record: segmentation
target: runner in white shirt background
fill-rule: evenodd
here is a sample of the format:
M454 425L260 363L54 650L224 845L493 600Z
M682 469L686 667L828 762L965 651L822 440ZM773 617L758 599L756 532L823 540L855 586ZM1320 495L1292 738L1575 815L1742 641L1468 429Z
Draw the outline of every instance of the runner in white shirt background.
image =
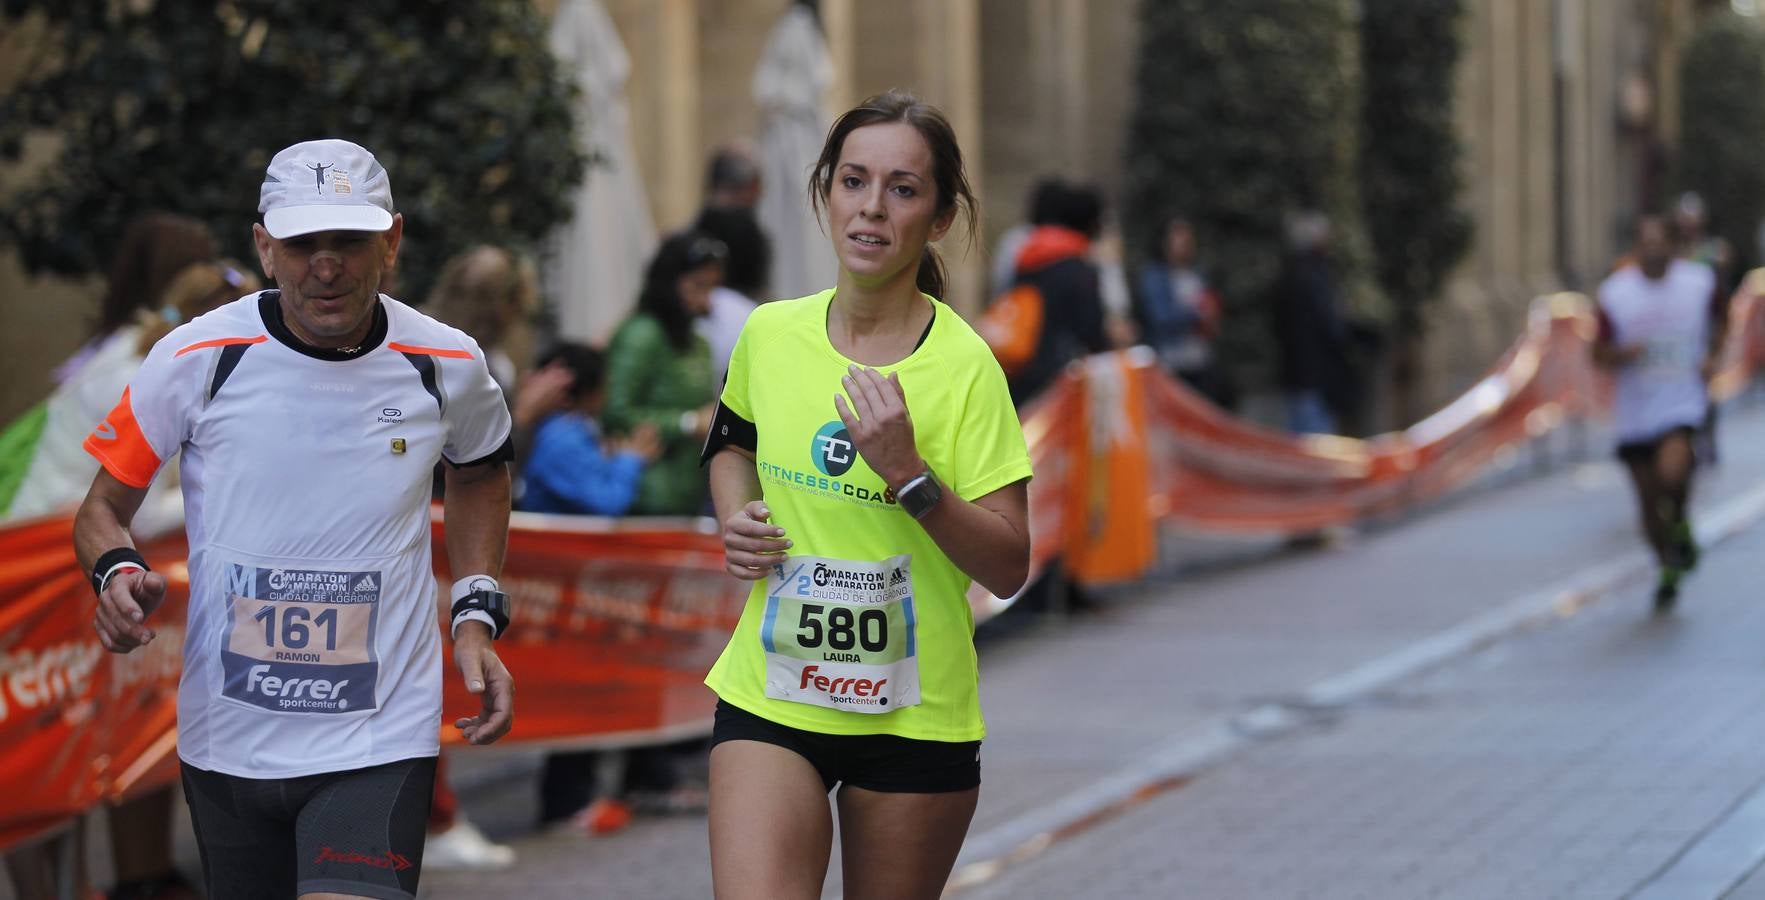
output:
M1593 351L1595 360L1614 374L1614 414L1619 456L1629 471L1637 495L1645 534L1661 565L1654 606L1659 613L1673 609L1683 575L1697 565L1698 553L1687 507L1694 470L1694 436L1705 421L1710 403L1706 384L1713 375L1726 324L1726 300L1709 265L1676 257L1673 235L1665 218L1647 214L1637 219L1632 260L1607 278L1598 290L1599 338Z
M468 336L378 292L382 274L395 262L404 220L395 212L387 173L367 150L345 141L320 139L285 148L268 165L253 233L262 268L278 288L241 298L176 329L154 346L115 408L84 445L103 464L75 521L75 548L99 595L95 625L107 650L126 653L154 639L153 614L167 586L134 549L127 527L164 460L181 450L191 590L179 695L178 748L209 897L408 898L415 896L439 743L442 685L430 546L429 502L433 466L446 459L447 559L460 578L451 591L455 664L482 709L453 723L475 745L498 740L512 724L512 681L491 643L507 624L507 600L496 583L507 545L510 417L480 349Z

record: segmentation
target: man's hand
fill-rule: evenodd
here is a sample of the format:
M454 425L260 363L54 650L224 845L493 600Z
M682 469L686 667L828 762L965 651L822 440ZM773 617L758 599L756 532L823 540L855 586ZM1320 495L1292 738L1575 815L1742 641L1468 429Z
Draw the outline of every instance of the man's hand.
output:
M454 646L455 661L469 692L481 696L481 712L473 717L456 719L455 724L467 741L475 745L488 745L508 733L512 725L513 678L495 653L490 627L480 621L467 621L460 626Z
M144 624L146 617L152 614L164 600L167 580L160 573L129 569L115 574L98 599L94 625L106 650L117 653L126 653L151 641L156 633Z

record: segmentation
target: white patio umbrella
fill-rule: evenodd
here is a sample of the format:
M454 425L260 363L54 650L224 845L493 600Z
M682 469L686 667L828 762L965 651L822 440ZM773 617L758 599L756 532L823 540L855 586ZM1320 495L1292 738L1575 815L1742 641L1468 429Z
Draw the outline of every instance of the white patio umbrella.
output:
M599 0L561 0L550 33L551 49L565 72L576 79L581 91L575 107L580 147L589 156L589 167L574 199L574 218L554 232L546 268L548 293L556 302L561 336L574 340L598 343L608 337L635 302L645 266L656 245L655 229L630 140L629 111L623 92L631 63L612 21Z
M761 112L760 165L764 182L757 215L773 246L770 298L793 298L833 286L838 264L829 242L807 201L806 182L818 156L829 124L822 110L821 99L834 73L828 49L813 13L800 4L792 4L772 30L753 80L753 93Z

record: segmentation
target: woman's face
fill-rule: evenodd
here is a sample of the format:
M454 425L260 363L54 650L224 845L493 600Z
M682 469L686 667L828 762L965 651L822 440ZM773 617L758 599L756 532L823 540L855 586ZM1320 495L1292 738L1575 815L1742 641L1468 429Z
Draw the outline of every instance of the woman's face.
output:
M712 290L722 282L723 268L722 264L715 263L701 266L686 273L677 280L676 288L686 309L693 318L702 317L710 313Z
M942 238L954 218L954 207L939 214L931 151L920 133L909 124L896 122L867 125L847 134L826 200L830 235L843 270L860 286L878 286L902 277L914 279L925 243Z

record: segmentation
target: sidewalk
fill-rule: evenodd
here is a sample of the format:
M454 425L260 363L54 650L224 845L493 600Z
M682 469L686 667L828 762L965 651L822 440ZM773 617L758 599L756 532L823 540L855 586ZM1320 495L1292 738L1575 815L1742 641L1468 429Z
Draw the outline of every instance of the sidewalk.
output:
M983 701L991 728L984 752L984 788L963 862L985 861L1015 848L1026 827L1050 820L1050 808L1242 716L1273 703L1290 708L1309 686L1408 649L1445 630L1604 561L1641 558L1632 500L1616 464L1600 461L1450 503L1435 512L1343 546L1116 591L1102 611L1044 623L982 644ZM704 897L711 890L703 819L642 820L624 833L598 840L557 834L519 838L523 861L513 873L427 877L425 894L436 898L520 894L532 900L554 897ZM1086 880L1061 881L1040 860L1106 854L1089 835L1131 836L1107 830L1130 819L1176 848L1183 828L1224 841L1232 802L1242 802L1252 822L1316 794L1341 807L1349 779L1336 774L1318 787L1293 774L1287 782L1246 777L1217 788L1235 761L1146 806L1193 802L1203 789L1220 792L1205 823L1165 824L1138 811L1050 849L1045 857L1012 866L966 895L1019 896L1002 885L1049 886L1041 896L1116 896L1091 890ZM1765 483L1765 454L1741 452L1765 442L1765 412L1734 412L1724 423L1725 462L1699 492L1706 506ZM531 820L532 786L510 781L465 798L473 818L494 832L517 835ZM1687 589L1686 617L1699 623L1722 589L1718 570L1736 553L1719 549ZM1518 783L1486 765L1451 778L1476 803L1493 803ZM1599 607L1597 613L1635 624L1647 607L1646 597L1634 590ZM1517 759L1535 752L1523 743L1545 714L1535 710L1534 725L1503 727ZM1509 644L1477 657L1478 665L1498 665ZM1127 888L1129 896L1188 896ZM1391 761L1370 757L1364 767L1374 772ZM1489 710L1516 702L1495 693ZM1499 807L1470 805L1484 819ZM1251 752L1254 757L1285 745L1279 741ZM1277 849L1293 835L1283 835L1262 849ZM1142 847L1140 852L1162 859L1165 850ZM839 889L836 860L828 892ZM1471 710L1471 730L1487 710ZM1358 710L1342 720L1361 728ZM1242 896L1237 890L1193 896ZM1374 886L1369 896L1394 896Z

